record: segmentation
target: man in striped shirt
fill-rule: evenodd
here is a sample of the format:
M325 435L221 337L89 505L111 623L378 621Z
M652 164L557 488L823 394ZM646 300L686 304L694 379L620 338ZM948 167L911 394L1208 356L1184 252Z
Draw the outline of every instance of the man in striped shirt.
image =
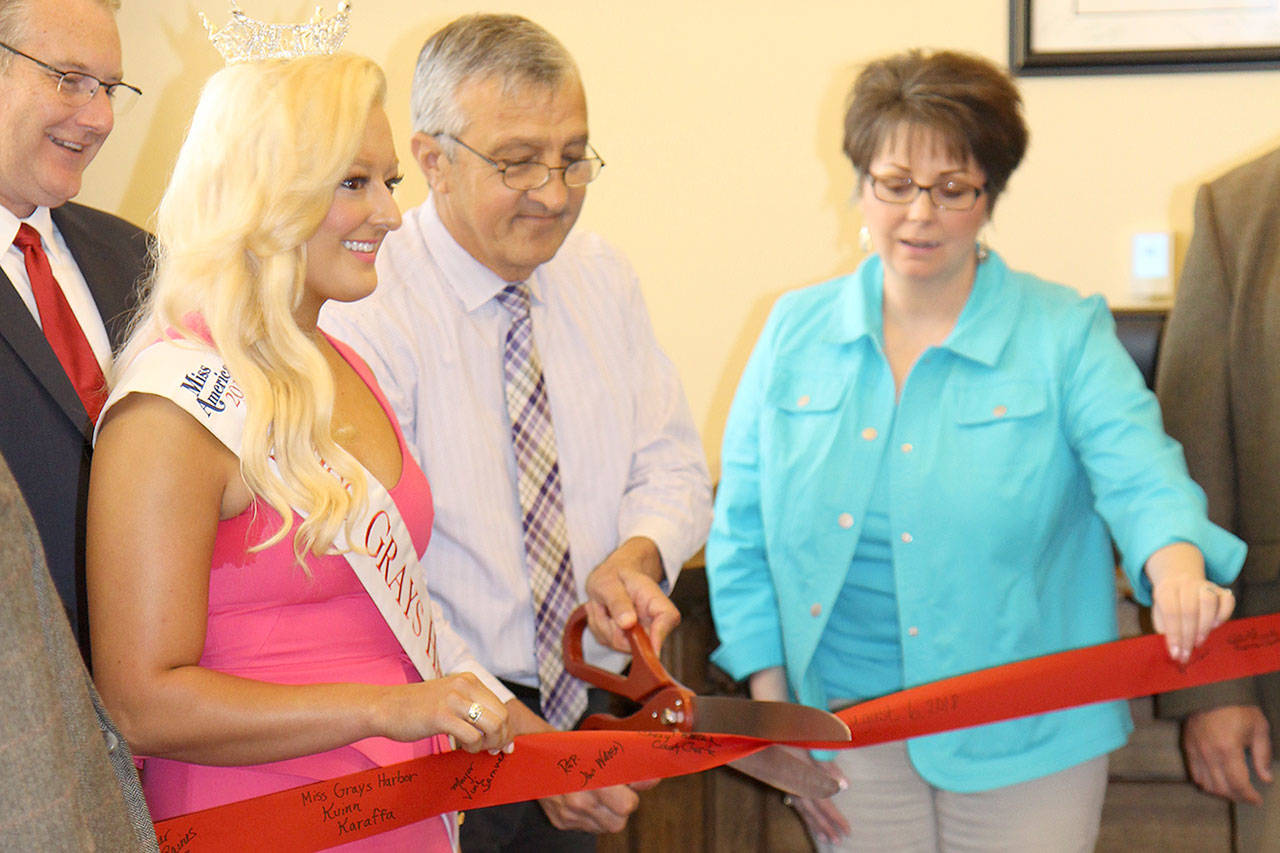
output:
M683 563L703 543L710 520L710 477L677 373L657 344L634 272L620 252L595 235L570 232L603 162L589 143L585 97L576 67L564 47L541 27L515 15L474 15L455 20L426 41L414 75L412 154L431 186L431 198L405 215L403 228L387 237L377 257L379 289L362 302L328 307L320 323L367 357L432 485L436 515L425 564L433 596L483 665L504 681L529 710L512 711L513 732L545 731L546 684L540 689L536 634L551 605L537 615L537 564L544 526L565 531L572 599L587 601L597 644L587 643L588 660L616 671L625 664L626 629L638 620L658 646L680 617L665 594ZM469 812L461 830L464 850L593 850L595 833L619 831L638 802L634 791L624 786ZM554 436L537 454L554 473L522 496L517 482L528 473L511 436L527 428L516 408L508 409L512 351L509 334L519 321L532 328L521 352L536 359L529 390L542 409L540 430Z

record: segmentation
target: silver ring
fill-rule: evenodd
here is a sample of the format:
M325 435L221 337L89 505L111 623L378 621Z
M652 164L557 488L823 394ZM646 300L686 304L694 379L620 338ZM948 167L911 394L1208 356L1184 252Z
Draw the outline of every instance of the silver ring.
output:
M479 702L472 702L465 714L472 723L477 723L483 714L483 708Z

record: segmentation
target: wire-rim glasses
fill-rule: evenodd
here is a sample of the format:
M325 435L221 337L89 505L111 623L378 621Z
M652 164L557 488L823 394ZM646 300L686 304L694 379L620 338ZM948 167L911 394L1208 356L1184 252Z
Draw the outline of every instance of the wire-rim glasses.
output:
M548 183L553 172L561 171L565 185L570 188L584 187L596 179L606 164L591 145L586 145L591 156L577 159L563 166L551 166L535 161L524 161L512 163L496 160L482 153L452 134L442 133L436 135L450 139L486 162L501 174L504 185L513 190L525 192L539 189Z
M64 71L38 59L8 44L0 41L0 47L39 66L57 79L57 90L64 103L73 107L80 107L88 105L99 89L104 89L115 113L122 114L128 111L143 93L139 88L123 82L108 83L86 73L77 71Z

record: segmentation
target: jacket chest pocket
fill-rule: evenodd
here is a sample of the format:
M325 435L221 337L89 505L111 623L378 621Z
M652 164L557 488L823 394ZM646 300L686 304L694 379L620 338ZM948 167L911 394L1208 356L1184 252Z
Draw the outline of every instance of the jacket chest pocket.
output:
M1047 407L1047 390L1042 383L1025 380L1016 380L996 383L958 386L953 393L955 420L960 427L978 427L1023 421L1041 414Z
M1043 383L1023 380L956 386L952 393L951 407L954 427L951 434L956 461L969 467L974 474L1033 474L1046 463L1059 439L1059 433L1050 419L1048 390Z
M784 372L774 376L767 391L767 401L770 407L786 415L820 415L835 411L840 407L849 384L848 376L824 374Z
M775 473L788 480L812 475L821 461L838 462L843 454L833 452L848 407L851 379L846 375L811 372L781 372L773 377L766 391L765 419L761 437L766 446L763 451Z

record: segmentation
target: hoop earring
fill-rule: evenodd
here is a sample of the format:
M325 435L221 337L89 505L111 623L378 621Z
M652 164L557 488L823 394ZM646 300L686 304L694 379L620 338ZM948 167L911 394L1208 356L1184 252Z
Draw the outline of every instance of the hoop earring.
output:
M863 224L859 231L859 247L864 254L871 254L873 250L872 240L868 225Z

